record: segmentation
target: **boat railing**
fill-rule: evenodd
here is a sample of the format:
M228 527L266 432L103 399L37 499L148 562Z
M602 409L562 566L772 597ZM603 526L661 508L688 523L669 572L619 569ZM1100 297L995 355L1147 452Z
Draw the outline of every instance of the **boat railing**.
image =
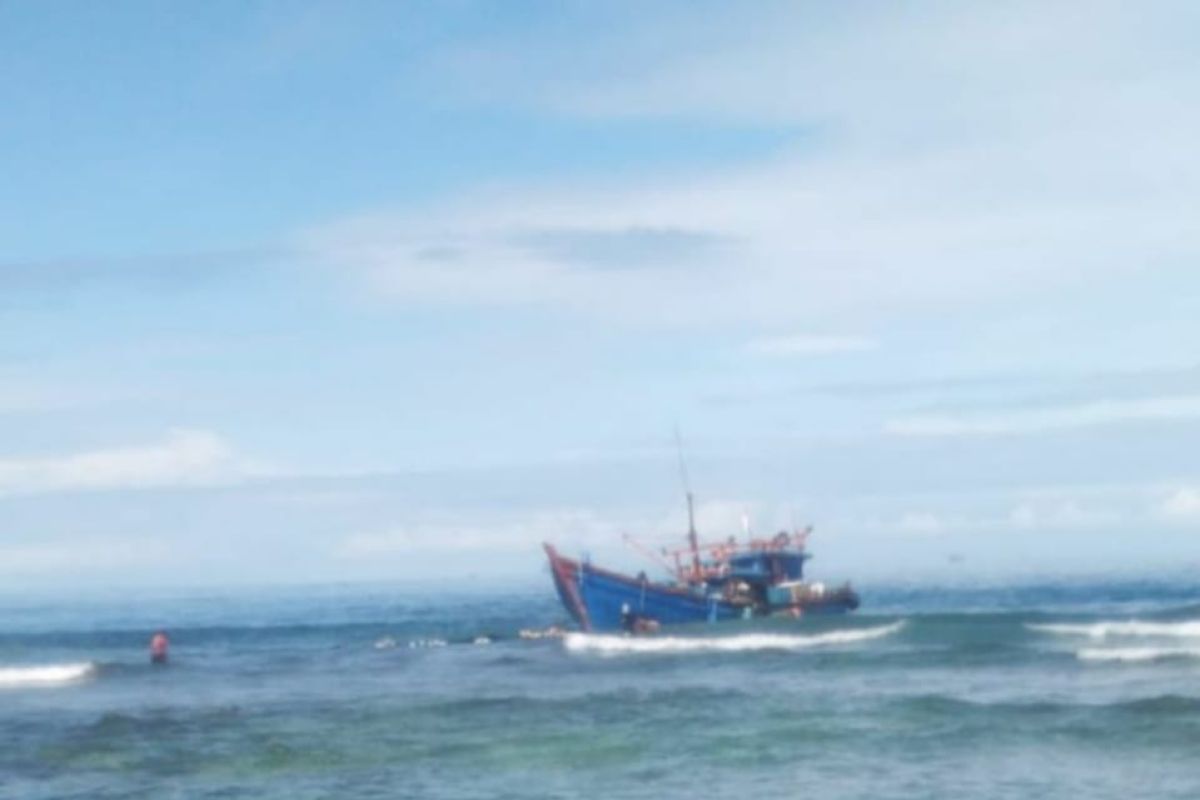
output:
M702 543L698 545L699 552L713 562L727 561L737 556L752 553L768 553L794 550L802 553L806 550L807 539L813 528L809 528L790 534L786 531L781 531L769 539L759 538L752 538L746 541L739 541L734 536L723 542ZM662 555L668 557L678 557L692 554L691 547L670 549L665 547L661 551Z

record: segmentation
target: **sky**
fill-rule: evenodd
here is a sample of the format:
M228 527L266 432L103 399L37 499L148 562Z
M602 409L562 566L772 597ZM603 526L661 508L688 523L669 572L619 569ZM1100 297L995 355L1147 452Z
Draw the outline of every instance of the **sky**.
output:
M1037 2L327 2L0 2L0 584L31 589L364 581L471 584L546 581L540 542L630 569L644 566L622 535L654 545L678 543L687 525L675 432L679 429L702 538L814 524L812 575L831 581L1018 580L1093 574L1185 572L1200 562L1200 66L1195 3Z

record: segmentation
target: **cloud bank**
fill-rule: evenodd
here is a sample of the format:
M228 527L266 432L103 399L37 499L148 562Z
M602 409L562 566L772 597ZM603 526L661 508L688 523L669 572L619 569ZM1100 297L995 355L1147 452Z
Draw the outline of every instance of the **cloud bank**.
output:
M0 460L0 496L52 492L150 488L157 487L209 485L241 479L255 471L254 465L236 453L228 443L214 433L195 430L173 430L158 442L90 451L53 457Z
M934 415L920 415L893 420L886 423L884 432L897 436L932 437L1022 435L1133 422L1183 420L1200 418L1200 395L1185 395L1131 400L1100 400L1073 405L1047 408L1016 410L988 414Z
M1200 256L1200 236L1189 212L1200 183L1194 143L1200 136L1200 109L1180 102L1200 73L1195 54L1174 36L1172 16L1102 4L1080 8L1066 4L942 5L920 12L878 6L854 16L781 4L640 28L640 36L560 52L546 46L500 52L485 63L508 66L480 77L501 97L550 113L598 120L695 118L732 124L799 125L795 145L753 162L696 172L490 188L417 213L372 212L324 225L300 237L322 260L365 276L374 292L400 303L544 307L627 325L669 325L805 323L829 329L938 312L965 313L1046 295L1088 290L1103 278L1132 278L1149 263L1179 266ZM627 59L637 70L588 71L578 65L603 50L610 61ZM642 52L652 33L662 42Z

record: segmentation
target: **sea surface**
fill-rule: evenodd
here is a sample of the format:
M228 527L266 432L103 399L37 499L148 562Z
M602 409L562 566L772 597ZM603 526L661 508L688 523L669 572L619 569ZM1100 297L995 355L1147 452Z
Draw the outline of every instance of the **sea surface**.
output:
M1149 580L985 588L863 587L864 610L853 616L677 629L650 639L582 635L527 641L517 631L565 621L548 582L544 589L433 598L402 587L339 587L163 596L101 596L78 601L0 597L0 798L13 798L748 798L1200 798L1200 587ZM172 635L172 663L164 668L148 664L146 642L159 625Z

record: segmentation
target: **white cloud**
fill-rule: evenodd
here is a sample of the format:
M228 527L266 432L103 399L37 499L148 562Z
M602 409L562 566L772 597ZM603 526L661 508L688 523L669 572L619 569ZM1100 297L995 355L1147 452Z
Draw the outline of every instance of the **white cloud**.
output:
M210 484L239 479L256 471L256 466L236 453L222 438L210 432L191 430L170 431L160 442L98 450L53 457L0 460L0 495L82 490L98 490Z
M1171 520L1182 521L1200 521L1200 489L1192 487L1184 487L1174 491L1162 501L1158 508L1159 515Z
M867 351L875 348L876 342L869 338L857 336L810 334L762 338L750 342L747 349L752 353L769 356L812 356Z
M999 413L979 414L937 414L921 415L887 421L884 427L886 433L898 436L927 437L1015 435L1074 429L1127 422L1175 420L1200 418L1200 395L1183 395L1129 400L1098 401L1058 407L1014 410Z
M505 92L502 64L516 65L509 89L516 99L565 113L607 117L680 117L799 126L813 135L762 162L688 176L656 174L592 183L496 188L423 213L376 214L340 221L303 237L320 257L368 274L375 292L399 302L480 305L532 305L597 316L622 324L664 325L803 320L822 327L886 323L890 315L969 310L1096 286L1107 275L1135 276L1154 263L1187 263L1200 254L1200 237L1189 209L1200 190L1200 110L1177 99L1194 93L1200 72L1192 47L1174 32L1182 7L1160 14L1130 7L1031 4L817 12L787 4L748 15L683 15L617 41L575 42L562 50L522 47L493 60L479 76L498 98Z
M1200 236L1187 209L1200 189L1200 163L1192 144L1200 135L1200 117L1171 100L1134 107L1118 98L1093 125L1036 120L1042 109L1024 108L1028 128L988 133L982 117L957 142L935 148L884 149L853 134L815 152L788 152L763 163L691 178L656 176L638 182L498 190L420 214L378 214L338 221L303 236L304 246L326 263L367 276L374 294L399 303L480 306L539 306L625 324L662 326L797 319L822 327L887 323L895 315L988 307L1025 297L1092 287L1106 276L1133 276L1151 252L1160 263L1183 262L1200 254ZM659 254L661 241L628 236L628 231L680 231L688 241L723 243L686 254ZM551 248L529 243L530 235L621 243L603 248L604 268L577 246ZM1112 121L1155 119L1162 137L1148 150L1142 126Z
M988 198L978 198L978 182L993 183L1031 159L1050 171L1083 143L1065 141L1035 152L1019 141L951 149L934 154L877 156L848 150L815 156L785 156L755 167L689 180L661 179L643 184L537 191L521 189L468 199L425 215L378 215L341 221L305 235L305 246L328 263L366 275L373 293L399 303L498 306L542 306L628 324L671 325L801 319L821 327L883 322L897 313L994 305L1021 293L1093 285L1104 274L1133 274L1139 253L1166 248L1179 259L1200 253L1200 240L1175 193L1128 186L1131 179L1104 151L1128 146L1117 141L1088 154L1092 182L1108 182L1111 192L1074 184L1033 198L1017 187ZM658 268L633 239L607 254L612 268L597 269L572 250L529 246L524 238L529 230L600 238L634 229L680 230L727 243L687 266L673 261Z

